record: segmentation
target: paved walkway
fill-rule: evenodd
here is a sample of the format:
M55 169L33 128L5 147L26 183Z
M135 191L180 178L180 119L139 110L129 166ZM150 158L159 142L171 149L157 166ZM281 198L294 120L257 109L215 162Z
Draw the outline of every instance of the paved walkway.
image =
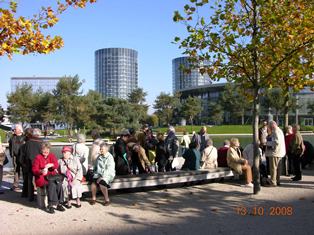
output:
M36 208L36 202L31 203L20 197L20 193L6 191L5 195L0 195L0 217L1 225L0 234L7 235L14 234L67 234L71 235L92 234L220 234L313 234L314 228L314 166L313 168L304 171L304 180L300 182L293 182L287 177L282 177L282 186L275 188L265 188L257 195L252 195L252 189L239 187L238 182L231 181L223 183L214 183L178 188L132 193L111 193L112 204L108 207L102 206L99 202L94 206L89 205L87 201L83 201L81 209L73 208L64 212L57 212L52 215ZM5 177L6 184L12 182L12 178L8 173ZM99 201L103 200L99 197Z

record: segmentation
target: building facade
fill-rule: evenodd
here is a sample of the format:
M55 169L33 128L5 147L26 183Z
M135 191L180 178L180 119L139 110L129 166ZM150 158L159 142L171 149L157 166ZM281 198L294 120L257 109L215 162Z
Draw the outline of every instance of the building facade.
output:
M105 97L115 97L119 98L126 99L133 90L138 88L138 54L136 50L124 48L106 48L95 51L95 90L101 94Z
M191 69L191 73L187 73L182 70L182 67L186 68L190 68L190 63L188 59L190 57L179 57L172 60L172 69L173 93L175 93L183 89L187 89L200 86L201 86L212 83L211 82L208 76L209 75L202 75L199 71L198 69Z
M197 97L201 99L203 109L201 114L200 114L198 119L205 120L208 115L209 111L209 103L217 103L225 89L226 83L217 83L211 84L178 90L180 93L183 100L190 96ZM297 93L292 95L296 97L298 108L294 111L289 113L289 123L297 123L308 126L313 126L314 122L314 115L310 114L308 107L309 105L314 103L314 93L310 88L306 88ZM224 123L229 124L241 124L240 118L236 123L234 117L230 116L229 110L224 110ZM264 107L261 107L261 111L260 116L261 119L267 119L270 115L275 119L275 114ZM245 113L245 117L243 117L246 123L251 123L252 113L251 111ZM284 121L284 117L282 113L279 113L278 118L280 124ZM207 124L211 124L213 123L205 123Z
M58 82L60 81L61 77L12 77L11 80L11 92L15 92L17 88L22 86L25 85L31 85L32 87L33 92L41 91L46 92L52 92L56 87Z

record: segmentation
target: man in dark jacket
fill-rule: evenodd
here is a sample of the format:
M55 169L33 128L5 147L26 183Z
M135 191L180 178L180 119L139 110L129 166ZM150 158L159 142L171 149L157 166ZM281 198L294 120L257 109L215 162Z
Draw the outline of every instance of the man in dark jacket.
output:
M27 141L23 147L23 152L21 156L21 162L23 169L23 179L24 177L23 191L22 196L24 197L28 197L29 201L33 201L34 199L34 188L33 181L32 164L36 156L41 153L41 147L42 141L40 138L41 131L36 128L32 130L32 135Z
M13 186L11 189L11 190L16 191L20 191L19 185L19 181L21 168L19 156L20 154L19 152L21 147L25 142L25 138L23 134L23 129L21 125L20 124L16 124L14 129L14 133L12 137L10 138L9 143L9 147L10 155L12 158L13 165L14 169L14 179Z
M125 175L130 174L130 170L128 157L127 144L130 134L128 130L123 130L119 138L116 142L114 146L115 157L115 166L116 174L119 175Z
M178 156L179 143L178 139L175 134L175 128L172 126L171 125L168 129L168 134L165 140L165 144L167 153L168 161L166 168L166 171L170 171L174 170L172 167L172 162L174 158Z

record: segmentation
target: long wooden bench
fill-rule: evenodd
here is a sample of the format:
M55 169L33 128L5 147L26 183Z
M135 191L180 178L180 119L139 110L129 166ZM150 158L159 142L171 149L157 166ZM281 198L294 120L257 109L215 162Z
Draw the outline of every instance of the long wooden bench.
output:
M215 169L206 170L190 171L176 171L170 172L156 173L137 175L117 176L114 180L111 185L111 190L122 189L126 189L146 187L152 187L156 186L177 184L181 183L194 182L213 179L226 178L235 176L234 172L229 168L219 168ZM90 185L84 182L83 187L83 192L87 192L90 191Z

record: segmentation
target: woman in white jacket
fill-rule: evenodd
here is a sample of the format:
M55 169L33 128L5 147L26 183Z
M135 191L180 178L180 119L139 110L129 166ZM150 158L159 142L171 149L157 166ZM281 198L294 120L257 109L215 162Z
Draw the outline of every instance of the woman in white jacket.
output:
M218 166L217 158L218 156L217 150L213 145L213 141L209 138L206 142L206 147L203 152L201 161L203 162L201 169L210 169L217 168Z

